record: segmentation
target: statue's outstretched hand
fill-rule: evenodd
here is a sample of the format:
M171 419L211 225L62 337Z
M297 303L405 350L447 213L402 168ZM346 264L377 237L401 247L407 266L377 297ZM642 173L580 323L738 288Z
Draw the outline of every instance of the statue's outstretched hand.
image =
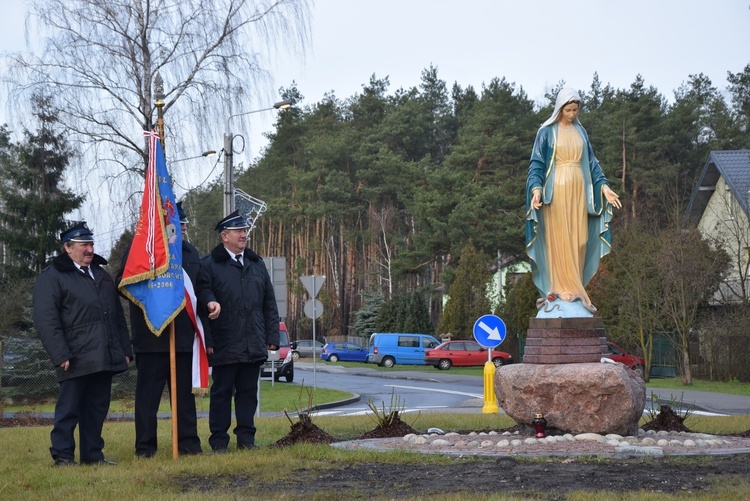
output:
M620 209L622 205L617 194L607 186L605 184L604 188L603 193L608 203L614 206L615 208Z
M542 205L541 198L541 189L534 189L532 194L531 207L532 209L537 210L541 208L543 204Z

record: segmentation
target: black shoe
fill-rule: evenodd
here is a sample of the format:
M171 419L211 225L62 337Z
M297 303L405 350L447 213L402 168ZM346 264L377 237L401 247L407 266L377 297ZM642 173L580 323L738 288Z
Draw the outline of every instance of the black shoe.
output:
M79 464L73 460L74 459L64 458L55 458L54 463L55 467L66 466L76 466Z
M240 444L242 445L238 445L238 450L248 450L257 449L258 447L254 444Z
M104 458L98 461L86 462L82 464L84 464L88 465L107 466L115 466L118 464L117 463Z
M228 449L225 447L221 448L221 447L217 448L214 448L212 452L212 454L223 454L228 453Z
M179 455L196 455L201 454L204 452L200 449L196 450L180 449L182 450L178 450Z

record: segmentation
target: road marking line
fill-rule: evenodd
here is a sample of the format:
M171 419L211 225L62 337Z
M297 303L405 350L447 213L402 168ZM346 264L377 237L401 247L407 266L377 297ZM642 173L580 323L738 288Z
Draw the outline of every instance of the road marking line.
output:
M482 394L475 394L471 393L448 390L444 390L429 388L408 386L394 385L384 385L388 387L419 390L431 392L438 392L450 394L462 395L469 396L475 398L482 398L485 396Z

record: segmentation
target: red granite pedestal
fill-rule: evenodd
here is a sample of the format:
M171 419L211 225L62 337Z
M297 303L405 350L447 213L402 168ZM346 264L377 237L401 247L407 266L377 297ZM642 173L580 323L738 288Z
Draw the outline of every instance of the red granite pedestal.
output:
M530 364L552 364L585 363L599 362L608 353L603 321L597 317L588 318L530 318L523 358L523 363Z

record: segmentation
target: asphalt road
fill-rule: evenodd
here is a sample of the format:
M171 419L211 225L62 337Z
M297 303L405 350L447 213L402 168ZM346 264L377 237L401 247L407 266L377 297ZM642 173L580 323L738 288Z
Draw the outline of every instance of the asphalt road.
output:
M398 407L403 407L405 413L416 412L470 412L481 413L484 405L484 383L481 377L452 374L448 371L429 370L399 371L381 371L363 364L361 368L348 368L315 362L315 373L311 359L295 363L295 382L311 386L348 391L359 395L359 400L320 410L319 414L353 415L371 412L368 405L370 401L380 409L384 406L387 411L390 407L392 399L398 398ZM750 414L750 397L688 390L674 390L659 388L647 388L647 409L652 403L652 394L656 396L656 405L668 404L675 408L689 408L692 413L705 415Z

